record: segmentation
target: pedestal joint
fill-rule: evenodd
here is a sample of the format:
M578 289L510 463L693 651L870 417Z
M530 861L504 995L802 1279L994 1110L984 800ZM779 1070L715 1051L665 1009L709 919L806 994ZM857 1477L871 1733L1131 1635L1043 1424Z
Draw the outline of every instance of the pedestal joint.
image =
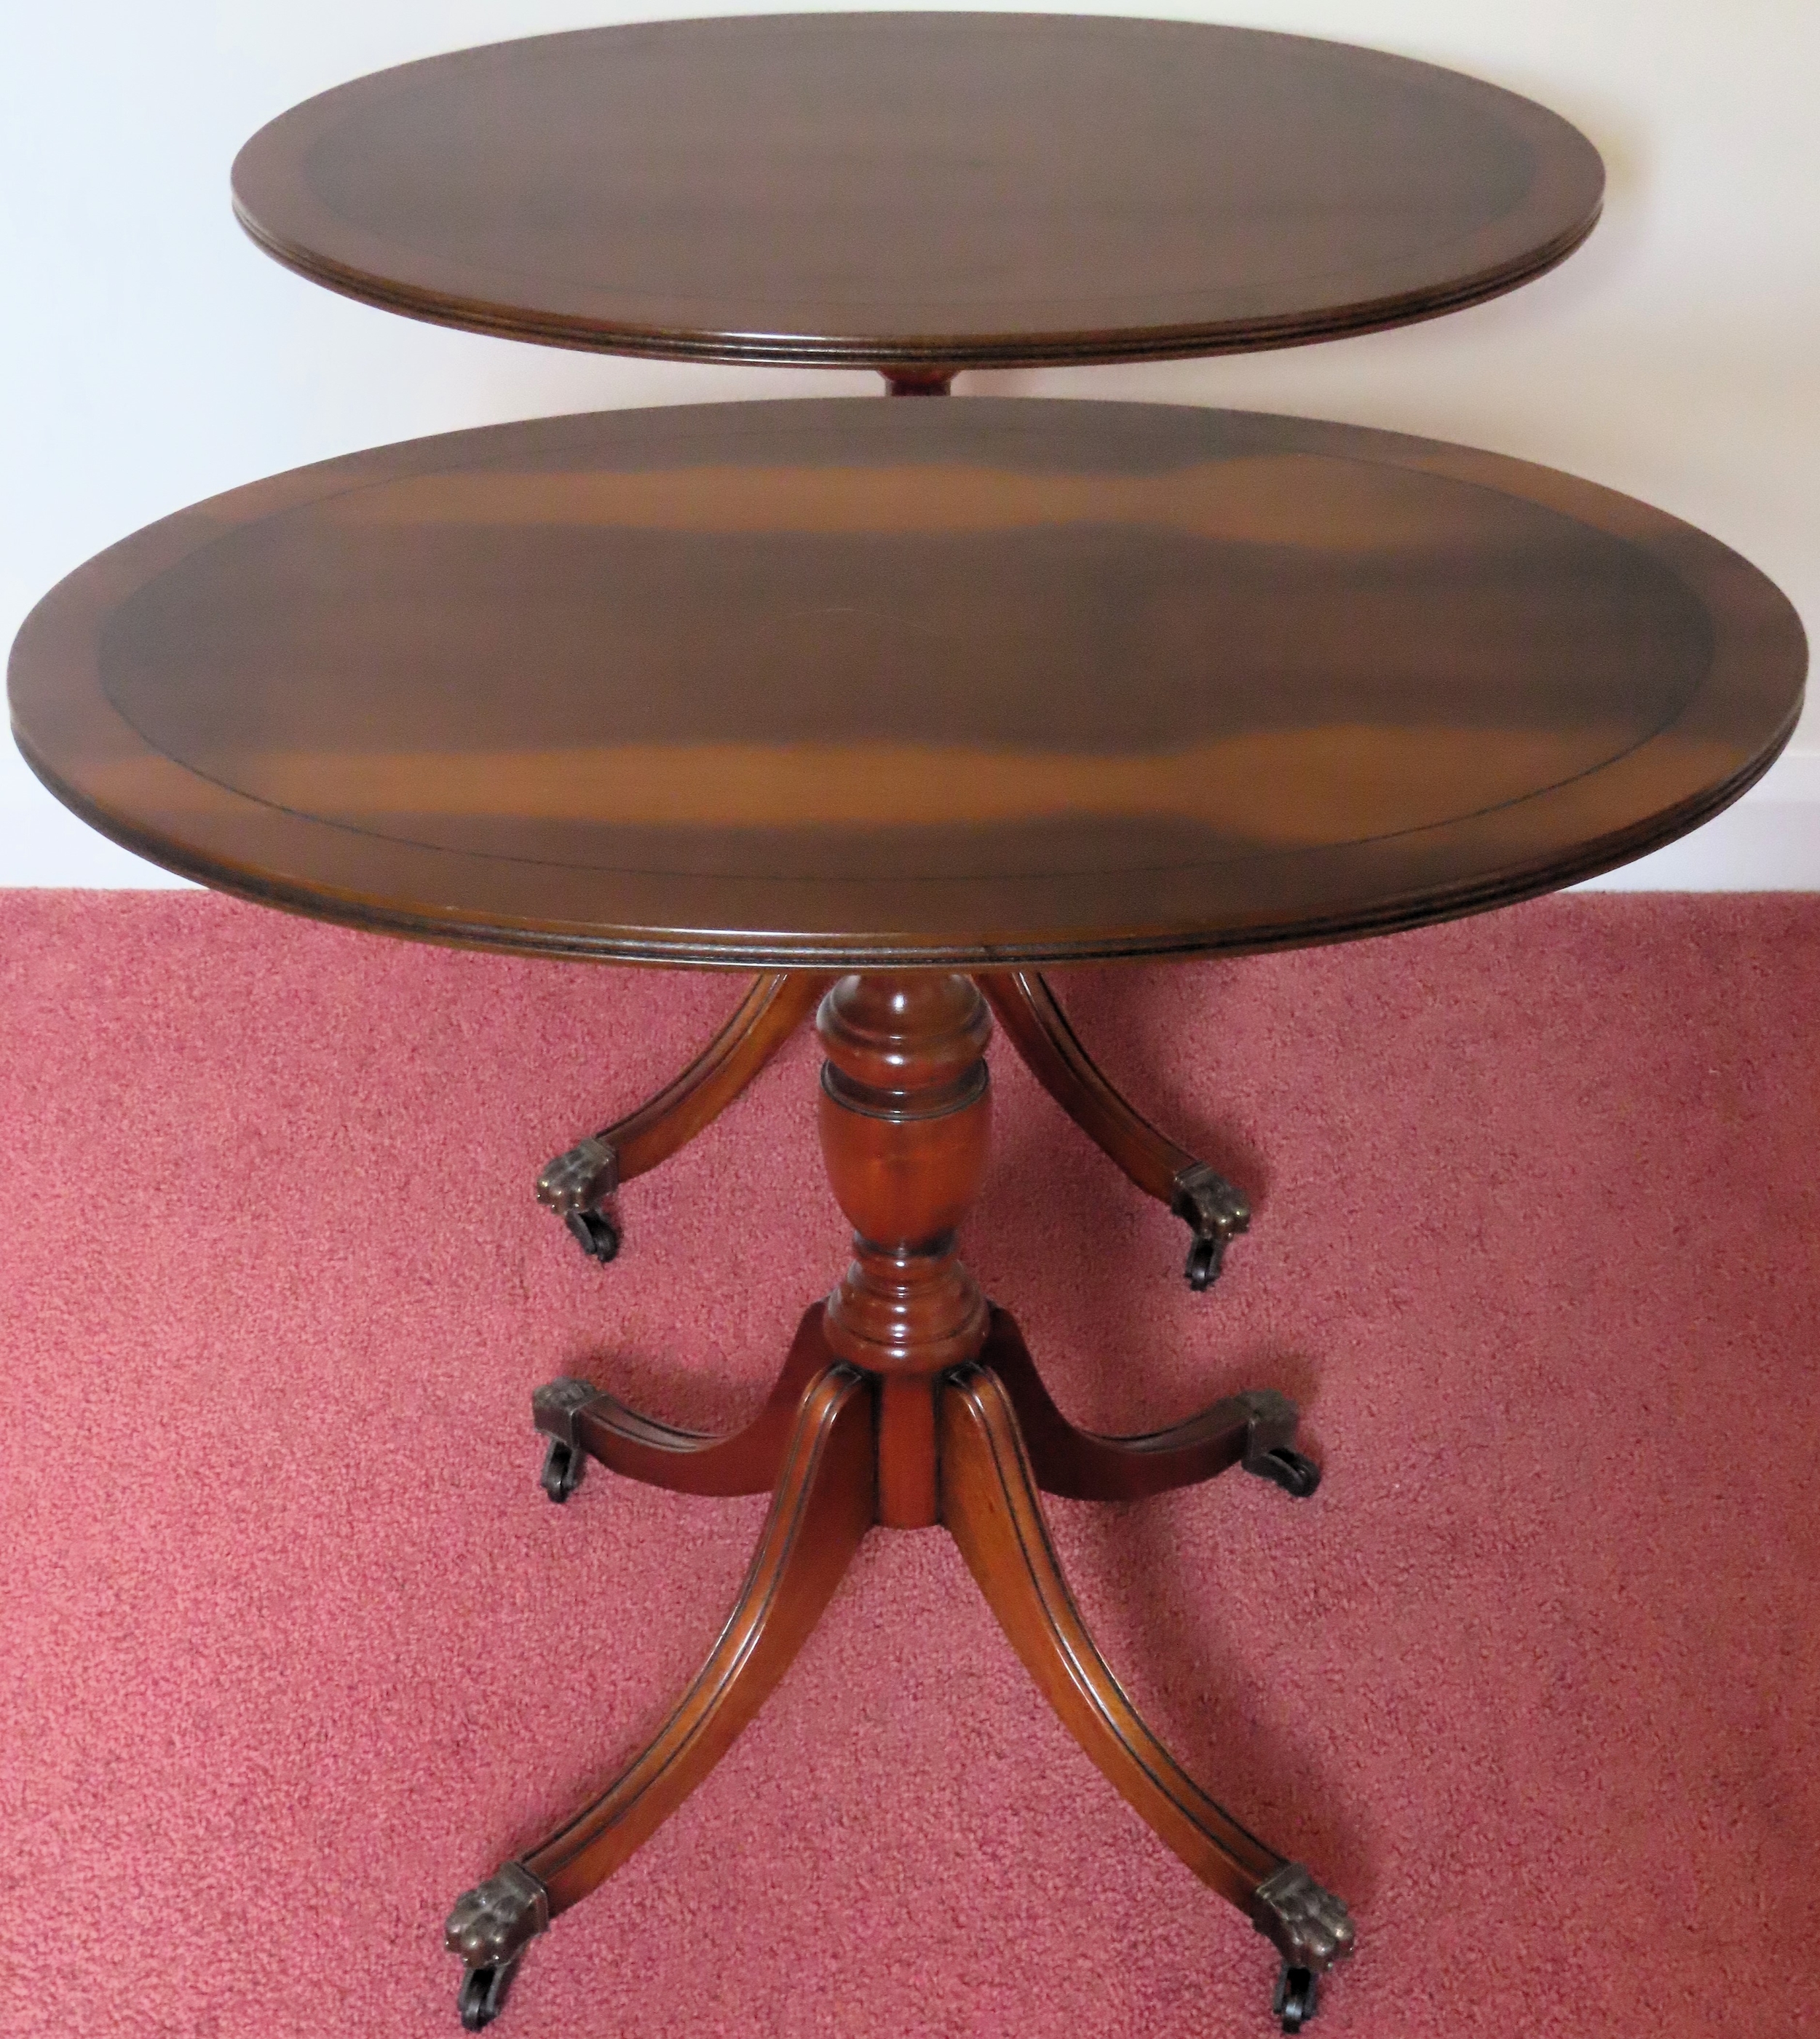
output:
M816 1023L827 1053L818 1103L819 1130L830 1187L855 1231L854 1259L826 1305L826 1333L831 1349L850 1364L872 1375L933 1376L973 1357L984 1341L989 1315L985 1299L955 1251L955 1232L975 1198L986 1161L990 1094L984 1053L991 1024L978 986L964 976L928 972L878 972L842 978L823 999Z

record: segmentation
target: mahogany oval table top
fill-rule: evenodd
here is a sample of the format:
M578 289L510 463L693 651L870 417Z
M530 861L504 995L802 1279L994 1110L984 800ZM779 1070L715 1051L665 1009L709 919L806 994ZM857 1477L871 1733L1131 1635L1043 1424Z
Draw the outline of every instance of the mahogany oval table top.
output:
M1509 290L1561 259L1591 230L1602 203L1603 168L1592 145L1561 118L1510 92L1428 65L1324 40L1195 24L1069 16L912 13L744 17L591 29L462 51L374 74L313 98L268 125L245 146L233 170L236 210L252 235L279 260L337 290L422 318L553 344L655 355L857 366L1035 363L1209 353L1301 342L1423 317Z
M1560 886L1662 845L1742 792L1781 747L1799 708L1806 647L1794 610L1763 575L1716 541L1640 503L1548 469L1413 438L1280 416L1096 401L878 398L673 407L534 420L369 450L247 486L157 522L84 565L44 598L16 643L9 679L20 744L51 789L108 835L205 883L329 919L467 944L617 959L754 965L986 966L1308 944L1455 916Z

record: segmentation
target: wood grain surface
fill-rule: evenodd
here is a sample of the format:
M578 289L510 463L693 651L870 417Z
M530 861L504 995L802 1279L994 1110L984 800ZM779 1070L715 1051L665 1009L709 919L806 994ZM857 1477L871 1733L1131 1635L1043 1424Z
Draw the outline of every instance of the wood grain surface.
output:
M389 309L446 324L572 347L709 359L891 366L1108 360L1279 346L1424 317L1509 290L1563 257L1591 230L1602 200L1602 162L1579 131L1534 103L1457 73L1332 42L1195 24L1085 17L926 13L764 16L621 26L534 38L435 57L348 83L285 113L247 143L233 171L237 215L264 248L318 283Z
M680 407L532 421L367 451L241 488L152 526L76 571L28 619L10 666L15 729L53 791L117 841L213 885L329 918L464 944L606 959L829 969L937 964L960 969L1301 944L1453 916L1555 887L1659 846L1735 798L1773 759L1799 712L1806 647L1792 608L1762 575L1716 541L1632 500L1537 466L1362 428L1184 407L968 398Z

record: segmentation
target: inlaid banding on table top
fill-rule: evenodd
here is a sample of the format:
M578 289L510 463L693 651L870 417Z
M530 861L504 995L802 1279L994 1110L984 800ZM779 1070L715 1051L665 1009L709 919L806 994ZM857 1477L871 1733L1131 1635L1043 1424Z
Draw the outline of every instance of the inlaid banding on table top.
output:
M1307 848L1442 824L1564 786L1636 746L1638 733L1610 723L1563 731L1341 725L1286 732L1267 731L1165 751L1110 755L934 744L646 745L509 753L225 752L189 760L211 782L281 807L364 828L433 817L576 823L601 829L953 830L1054 822L1156 819L1189 824L1226 843ZM1689 769L1716 770L1727 760L1723 746L1688 739L1679 746ZM134 784L131 763L109 769L97 790L120 795Z
M1402 58L1313 39L1189 23L997 14L885 13L752 17L640 25L539 37L426 59L352 82L289 111L252 139L234 167L235 210L262 247L317 282L388 308L457 325L564 344L663 355L866 365L1111 359L1271 345L1423 317L1512 288L1577 246L1599 215L1604 171L1592 144L1557 115L1495 85Z
M1534 508L1480 489L1438 488L1431 477L1308 453L1235 455L1135 476L1014 472L979 461L871 462L766 468L706 463L670 470L502 470L422 475L350 492L334 506L336 522L349 526L582 529L728 536L967 537L1113 526L1237 545L1288 548L1321 557L1366 560L1411 555L1456 562L1486 545L1536 545L1540 533L1515 521Z
M1806 648L1793 611L1764 577L1716 542L1636 502L1522 463L1360 428L1156 406L967 399L944 403L777 402L541 420L364 453L244 489L153 526L82 568L34 612L13 659L14 720L28 757L97 824L191 874L347 919L448 928L482 944L793 966L854 957L1010 961L1252 946L1467 911L1568 881L1696 826L1765 769L1799 712Z

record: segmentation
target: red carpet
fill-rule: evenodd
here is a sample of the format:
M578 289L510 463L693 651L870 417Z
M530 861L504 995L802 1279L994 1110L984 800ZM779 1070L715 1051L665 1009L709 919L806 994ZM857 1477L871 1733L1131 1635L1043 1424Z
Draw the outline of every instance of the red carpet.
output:
M1079 1027L1132 1094L1253 1193L1258 1220L1206 1298L1181 1283L1184 1228L1127 1187L999 1050L997 1163L966 1244L1073 1414L1103 1427L1142 1428L1248 1384L1301 1397L1326 1482L1305 1505L1242 1475L1123 1510L1052 1503L1057 1542L1103 1645L1163 1734L1231 1809L1353 1903L1361 1942L1310 2029L1319 2038L1820 2033L1820 1496L1812 1384L1820 1316L1820 898L1585 895L1347 949L1066 978ZM771 1378L796 1316L845 1258L809 1133L814 1046L804 1038L706 1137L624 1195L627 1251L598 1270L530 1197L540 1163L668 1076L737 994L731 980L492 959L351 935L200 894L0 894L0 1080L5 1095L0 1739L0 2031L68 2039L452 2039L458 1969L438 1944L449 1902L612 1771L693 1669L739 1581L763 1505L674 1498L595 1474L561 1512L538 1494L529 1390L575 1370L679 1421L732 1421ZM1266 2035L1272 1951L1156 1843L1047 1716L941 1534L877 1532L780 1692L705 1788L627 1869L531 1950L499 2039L686 2035Z

